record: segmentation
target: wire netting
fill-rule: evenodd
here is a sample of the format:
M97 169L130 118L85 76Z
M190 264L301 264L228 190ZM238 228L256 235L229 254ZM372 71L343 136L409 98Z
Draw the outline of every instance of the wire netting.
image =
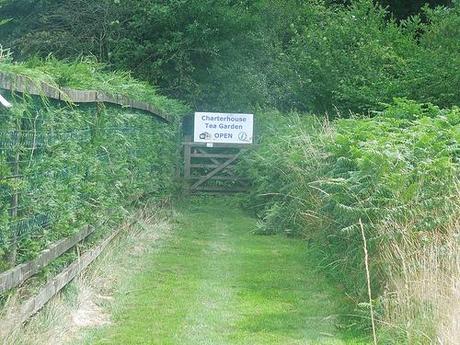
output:
M119 210L128 203L144 195L164 196L172 190L173 171L177 156L176 150L177 126L165 123L149 115L129 109L114 106L94 105L73 106L36 97L10 95L14 104L10 109L0 108L0 271L31 258L51 243L74 233L86 224L94 224L103 218L108 209Z

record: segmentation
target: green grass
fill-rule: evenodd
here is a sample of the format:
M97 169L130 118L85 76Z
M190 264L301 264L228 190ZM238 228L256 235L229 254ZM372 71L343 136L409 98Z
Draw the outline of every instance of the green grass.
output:
M362 344L339 333L335 326L338 315L346 312L341 296L313 266L306 242L279 236L260 236L251 234L256 222L235 205L234 199L211 198L207 199L193 199L180 207L172 235L161 248L143 259L145 269L126 278L131 281L116 293L112 313L113 323L107 327L90 331L84 337L84 344L213 344L289 345L300 344Z

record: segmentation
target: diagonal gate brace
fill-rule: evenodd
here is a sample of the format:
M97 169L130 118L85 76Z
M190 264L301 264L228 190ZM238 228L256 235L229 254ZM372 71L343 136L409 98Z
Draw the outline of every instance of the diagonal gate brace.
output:
M222 162L215 158L211 157L212 158L209 158L214 164L218 165L222 164ZM205 154L207 153L204 149L198 148L197 147L197 151L200 153ZM230 171L227 172L232 176L235 176L235 174L234 172L230 170Z
M244 148L233 157L229 159L224 162L219 166L201 178L190 187L192 191L205 182L210 179L218 173L234 162L242 153L246 151Z

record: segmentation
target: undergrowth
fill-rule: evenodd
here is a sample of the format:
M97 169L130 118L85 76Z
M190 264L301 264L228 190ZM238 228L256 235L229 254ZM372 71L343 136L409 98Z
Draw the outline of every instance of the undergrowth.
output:
M258 122L262 123L260 148L246 158L239 168L252 179L252 191L246 203L260 216L259 233L283 232L307 238L317 247L320 264L333 280L340 284L355 301L357 315L362 317L362 327L369 327L369 307L364 267L363 243L358 223L363 222L371 259L371 281L376 316L381 323L380 339L386 343L433 344L446 333L454 334L455 318L449 321L440 318L440 311L454 300L459 288L448 288L459 274L458 267L446 258L458 264L458 183L460 156L460 109L442 110L430 104L421 104L397 98L384 112L372 118L360 118L340 119L331 123L313 116L292 114L288 118L276 112L258 115ZM423 297L411 295L412 290L422 279L435 279L439 284L438 293L424 291ZM456 338L444 337L444 344L455 344ZM384 337L389 328L392 337ZM414 284L401 283L407 280Z
M6 93L6 97L13 105L11 109L0 108L0 272L22 262L32 259L42 250L54 242L75 233L87 224L100 224L109 215L113 224L122 219L124 207L145 196L158 199L167 197L175 190L174 173L177 161L177 148L179 129L179 119L186 109L182 104L157 95L152 87L134 80L127 74L103 73L102 66L89 62L66 64L50 59L45 61L35 60L21 64L14 64L6 60L0 63L0 70L28 76L35 81L45 82L57 87L67 86L75 88L99 90L127 95L153 103L177 119L171 123L165 123L146 113L111 105L74 105L19 93Z

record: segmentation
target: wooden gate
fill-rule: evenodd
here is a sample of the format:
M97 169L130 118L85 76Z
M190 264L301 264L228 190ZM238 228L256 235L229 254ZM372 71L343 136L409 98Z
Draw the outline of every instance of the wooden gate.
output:
M211 148L205 143L192 143L188 136L183 144L184 148L184 178L187 184L188 191L192 193L203 192L219 192L223 193L244 192L248 190L248 180L239 176L235 170L235 166L242 154L253 148L253 145L241 144L214 144Z

